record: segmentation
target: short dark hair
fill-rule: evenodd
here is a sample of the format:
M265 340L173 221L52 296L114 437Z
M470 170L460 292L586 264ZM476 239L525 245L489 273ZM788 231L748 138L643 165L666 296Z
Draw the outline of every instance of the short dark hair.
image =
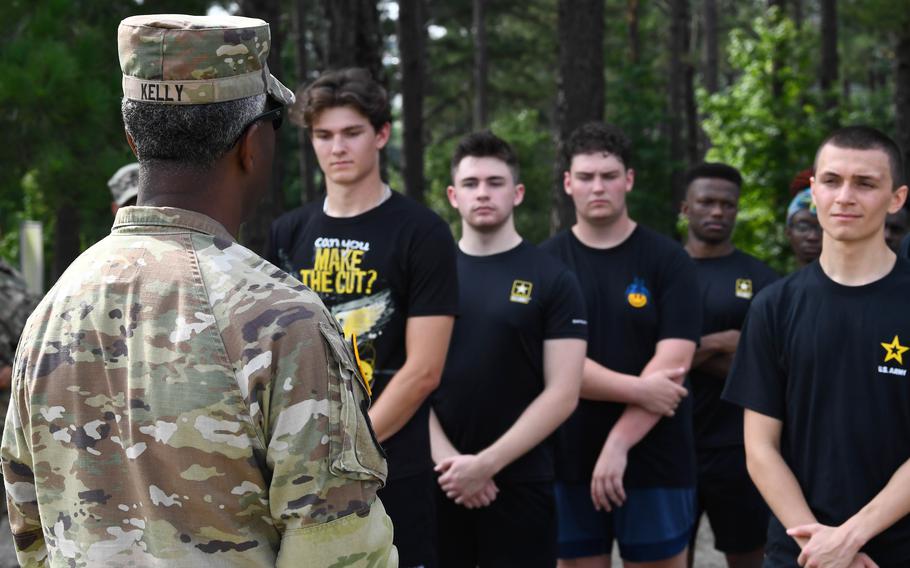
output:
M345 106L352 107L367 118L375 130L379 130L387 123L391 122L391 110L387 92L371 75L368 70L361 68L345 68L324 73L305 89L294 106L302 119L302 126L310 131L315 120L322 111L331 108Z
M455 148L451 162L451 170L454 183L456 169L465 157L486 157L498 159L505 163L509 168L513 178L513 182L517 183L519 179L519 165L517 156L511 145L488 130L466 134L459 142Z
M738 169L726 164L720 163L704 162L691 167L684 173L684 187L688 188L694 180L704 178L714 178L726 180L736 185L738 189L742 187L742 177Z
M892 189L897 189L905 184L903 161L901 150L895 141L882 132L872 127L862 125L846 126L837 130L826 137L819 147L815 159L815 166L817 166L818 157L822 149L829 144L840 148L858 150L881 150L886 154L889 160L893 185Z
M232 149L253 118L266 108L267 100L265 93L230 101L205 104L183 105L171 105L132 100L124 98L121 104L122 116L125 128L135 143L137 159L141 164L155 162L207 170L219 159Z
M631 141L620 128L610 124L596 121L592 121L584 124L574 130L564 144L563 149L564 168L568 170L571 166L572 160L576 155L599 153L607 153L616 156L626 169L631 168L632 150L632 145Z

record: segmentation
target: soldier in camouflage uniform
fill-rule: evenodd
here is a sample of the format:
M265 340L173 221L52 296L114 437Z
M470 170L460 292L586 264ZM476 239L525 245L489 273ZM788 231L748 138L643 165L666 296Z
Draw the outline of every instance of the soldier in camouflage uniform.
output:
M342 339L339 326L314 293L234 240L241 222L268 184L280 115L294 96L268 73L269 27L264 21L237 17L137 16L122 21L118 39L125 95L122 107L127 136L142 166L138 205L119 210L111 234L78 258L39 305L27 325L14 362L12 401L2 445L2 465L20 563L27 566L356 566L397 566L391 523L375 494L386 477L386 464L366 416L368 398L350 346Z
M35 307L34 299L27 290L26 284L21 275L11 266L0 259L0 411L5 418L10 398L10 386L14 353L21 333L29 315ZM0 552L0 568L11 566L18 566L7 519L5 499L0 499Z
M107 182L112 197L111 208L111 212L115 215L120 208L135 205L138 197L139 171L139 163L131 163L120 167Z

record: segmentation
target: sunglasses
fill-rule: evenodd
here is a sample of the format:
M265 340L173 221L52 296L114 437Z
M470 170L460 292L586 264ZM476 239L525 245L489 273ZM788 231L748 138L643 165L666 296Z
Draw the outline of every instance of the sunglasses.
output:
M273 128L276 132L280 128L283 122L284 106L280 106L266 111L252 118L243 128L231 147L236 146L237 143L246 131L255 123L264 120L271 120Z
M264 112L256 116L248 123L244 129L245 130L255 123L262 120L271 120L273 129L277 131L281 126L283 121L284 107L280 106Z

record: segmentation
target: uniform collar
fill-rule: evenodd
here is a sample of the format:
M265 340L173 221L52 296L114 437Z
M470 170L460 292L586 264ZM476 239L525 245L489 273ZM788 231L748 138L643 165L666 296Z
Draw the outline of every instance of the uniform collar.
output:
M231 241L236 239L219 223L213 219L201 213L172 207L159 207L132 206L118 209L112 229L112 233L119 233L136 232L136 228L142 228L145 233L151 227L154 232L173 232L166 229L183 229L215 236Z

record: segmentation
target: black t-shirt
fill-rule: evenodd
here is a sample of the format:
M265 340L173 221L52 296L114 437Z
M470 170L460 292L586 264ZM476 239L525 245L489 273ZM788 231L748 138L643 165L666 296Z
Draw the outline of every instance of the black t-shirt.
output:
M716 258L694 258L701 296L702 314L702 336L731 329L740 330L753 296L777 278L776 273L756 258L735 249L732 254ZM720 399L725 379L694 369L689 374L694 400L694 425L696 448L708 449L743 445L743 427L742 408Z
M405 340L406 321L408 317L456 314L458 298L454 243L449 228L437 215L409 198L393 192L392 196L378 207L351 218L334 218L323 213L321 201L288 212L273 222L268 260L283 268L317 293L342 325L346 334L355 333L366 380L371 383L373 399L377 398L406 359ZM431 468L428 427L429 405L426 401L406 425L383 444L388 456L390 479L399 478Z
M551 338L587 338L587 325L581 292L575 276L559 261L530 244L523 242L516 247L503 253L486 256L472 256L458 251L459 317L456 321L440 387L433 396L433 406L443 428L453 445L462 453L477 453L493 443L512 426L544 388L543 342ZM497 475L498 480L523 481L544 481L553 479L553 461L551 441L547 440L520 457Z
M587 357L613 371L638 375L654 355L657 341L673 338L697 341L700 336L701 318L694 264L679 244L639 224L624 242L610 249L595 249L582 244L570 230L559 233L541 246L562 260L574 271L582 288L589 321ZM685 397L673 418L662 418L654 427L630 452L624 483L633 488L664 487L689 487L694 485L695 471L691 397ZM594 465L609 432L626 406L619 403L581 400L578 408L560 430L557 440L557 479L569 482L586 482L590 480Z
M907 349L910 344L910 262L901 258L886 277L868 285L852 287L839 285L826 276L817 261L768 287L755 299L746 319L735 360L723 395L726 400L782 421L781 454L798 479L803 495L820 523L838 526L869 502L910 456L910 354ZM880 564L910 566L910 517L905 517L869 543L864 550ZM789 539L779 522L773 520L769 533L769 543Z

